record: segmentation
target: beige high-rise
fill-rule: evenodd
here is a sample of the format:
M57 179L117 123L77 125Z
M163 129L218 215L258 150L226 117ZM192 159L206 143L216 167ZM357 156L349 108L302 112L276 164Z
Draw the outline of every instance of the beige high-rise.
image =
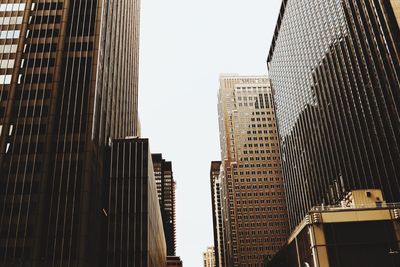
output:
M220 79L219 100L218 106L220 131L221 151L223 170L221 180L224 224L225 234L224 246L226 254L226 266L263 266L263 262L274 254L286 240L288 233L287 213L281 167L280 151L270 81L266 76L252 76L222 75Z
M215 267L215 255L214 246L213 248L212 246L207 248L206 252L203 253L203 257L204 267Z

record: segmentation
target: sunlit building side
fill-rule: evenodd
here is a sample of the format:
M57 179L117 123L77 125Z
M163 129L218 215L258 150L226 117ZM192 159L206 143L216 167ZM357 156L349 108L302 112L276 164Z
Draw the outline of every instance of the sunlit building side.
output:
M336 204L351 190L372 188L381 189L387 202L400 202L400 61L399 0L334 0L330 1L284 0L282 6L267 61L273 89L282 151L283 172L285 180L290 225L291 231L295 228L313 206Z
M215 258L215 254L214 247L210 246L212 247L208 247L206 251L203 254L203 259L204 267L212 267L216 266Z
M287 214L281 168L280 150L271 89L270 80L264 76L221 75L218 101L222 166L221 171L221 196L224 233L225 266L261 266L265 258L270 258L281 246L286 240L288 233Z
M400 266L400 203L386 203L383 198L381 190L373 189L365 190L353 190L347 194L340 204L327 206L316 206L311 209L290 235L286 245L270 261L266 262L266 267L334 267L338 266L345 267L359 266L368 267L382 266L389 267L395 267Z

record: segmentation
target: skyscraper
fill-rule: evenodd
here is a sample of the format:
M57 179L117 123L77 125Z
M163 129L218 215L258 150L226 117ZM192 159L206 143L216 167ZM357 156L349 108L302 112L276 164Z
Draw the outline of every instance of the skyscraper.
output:
M374 188L383 190L387 202L400 202L400 62L399 2L394 0L353 0L311 1L283 0L275 33L267 60L273 88L282 150L283 170L285 178L290 225L292 229L299 223L311 207L322 204L334 204L341 200L346 193L354 189L365 189Z
M221 182L221 174L220 170L221 166L221 161L211 161L210 174L211 198L212 209L213 227L214 244L215 256L215 260L216 266L225 266L224 244L224 238L223 219L222 215Z
M222 166L221 185L225 239L226 256L225 261L226 266L240 266L244 265L261 266L265 258L272 256L284 242L288 234L286 207L281 168L280 150L274 112L274 108L269 79L264 76L250 76L222 75L220 79L220 87L218 97L219 101L218 105L220 132Z
M105 247L105 252L95 256L101 259L97 266L112 267L116 266L149 267L165 267L167 259L167 247L163 229L163 223L157 191L157 187L149 145L148 139L130 138L112 140L107 166L109 170L106 175L103 211L106 220L105 231L101 233L100 243Z
M215 265L215 255L214 246L213 248L212 246L207 248L206 252L203 253L203 257L204 267L214 267Z
M159 199L163 223L166 242L167 244L167 256L176 256L176 231L175 208L175 182L173 178L172 163L163 159L162 154L152 154L152 158L155 178L157 187L158 199Z
M1 1L0 8L0 262L3 266L19 266L28 262L34 266L99 266L97 254L100 228L97 222L104 221L102 193L105 148L111 138L121 138L138 135L137 98L139 27L139 0L110 1L86 0L33 1L23 0Z

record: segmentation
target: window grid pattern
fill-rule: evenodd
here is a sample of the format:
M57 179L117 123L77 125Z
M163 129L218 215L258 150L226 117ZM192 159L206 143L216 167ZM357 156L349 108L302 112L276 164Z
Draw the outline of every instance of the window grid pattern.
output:
M172 162L164 160L161 154L152 154L152 158L155 178L157 189L158 197L160 204L162 218L164 231L167 247L167 256L176 256L176 229L175 196L175 188L176 184L173 177L172 166Z
M219 103L219 113L222 155L223 161L221 175L221 191L223 202L224 229L225 233L224 248L227 252L224 258L226 266L262 266L266 258L270 258L283 245L288 235L287 213L281 167L280 151L270 81L266 76L221 76L220 80Z
M383 190L385 199L389 202L398 202L400 198L400 100L399 27L396 18L396 9L392 7L393 1L370 0L364 1L337 0L333 1L301 1L287 0L283 3L268 59L268 66L273 85L282 149L283 165L291 229L294 229L312 206L324 204L335 204L351 189L379 188Z
M101 243L106 244L106 255L98 255L102 260L98 266L114 267L115 266L125 266L140 267L144 266L153 267L165 266L167 255L167 251L165 239L163 232L163 221L157 192L157 188L151 156L149 149L149 141L146 139L116 139L112 141L109 160L110 164L109 176L106 181L107 185L105 188L107 192L105 196L107 216L107 228L106 239Z
M104 166L104 148L110 138L121 138L138 135L137 118L137 85L139 21L139 1L57 0L4 0L0 5L0 35L6 38L0 38L0 211L0 264L10 265L15 263L37 261L39 265L54 266L77 266L89 262L94 266L98 266L99 258L94 256L100 247L98 242L100 227L91 229L90 222L101 220L103 214L89 211L101 211L100 202L93 200L100 198L98 183L94 178L101 177ZM112 69L107 75L101 70L110 65ZM107 123L100 123L101 114L107 117ZM99 104L107 102L106 109ZM106 92L99 97L98 91Z

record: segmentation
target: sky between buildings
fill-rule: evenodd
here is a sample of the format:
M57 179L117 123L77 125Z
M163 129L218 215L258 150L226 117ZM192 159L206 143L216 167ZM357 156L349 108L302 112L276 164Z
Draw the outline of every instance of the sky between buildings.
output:
M266 60L282 0L141 0L141 11L140 79L139 96L139 112L142 128L142 137L149 138L152 153L161 152L166 160L171 160L177 187L177 255L181 256L186 267L202 267L202 253L213 241L209 176L210 164L211 160L220 160L219 137L217 107L218 78L220 73L257 74L267 74Z

